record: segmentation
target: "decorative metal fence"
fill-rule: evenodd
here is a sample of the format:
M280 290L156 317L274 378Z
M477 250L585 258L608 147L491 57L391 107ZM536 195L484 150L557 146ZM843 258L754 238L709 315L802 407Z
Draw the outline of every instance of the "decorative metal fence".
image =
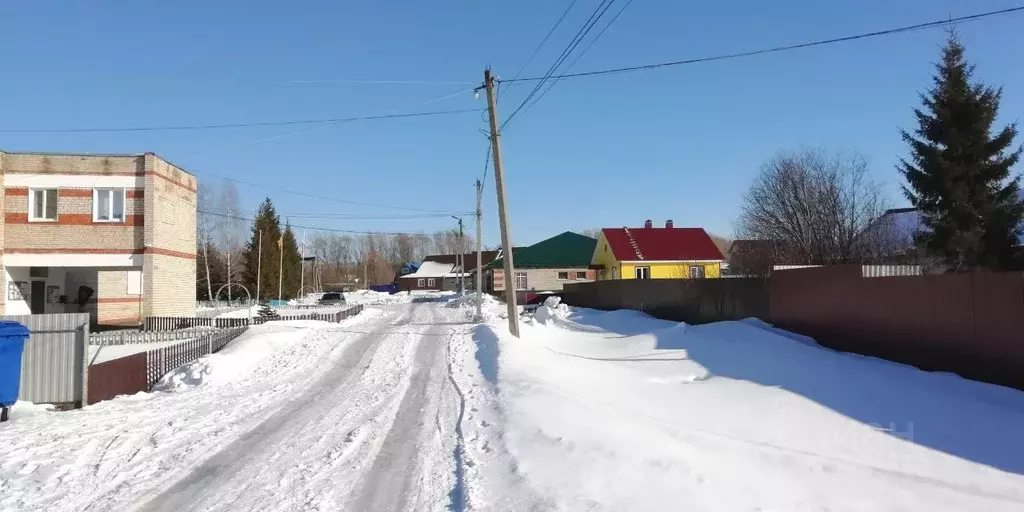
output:
M130 394L148 390L164 375L178 367L188 364L205 355L218 352L226 345L246 331L249 326L242 326L215 330L190 331L190 337L172 345L134 354L89 366L88 395L89 403L110 399L119 395ZM139 333L149 335L153 334L162 335L175 333Z
M363 310L363 305L355 305L342 309L330 308L325 311L315 311L295 309L285 310L273 310L277 315L272 317L262 316L257 316L252 319L246 318L212 318L190 317L147 317L144 322L144 331L171 331L204 327L226 328L253 325L259 325L273 321L298 320L317 320L335 323L356 315Z

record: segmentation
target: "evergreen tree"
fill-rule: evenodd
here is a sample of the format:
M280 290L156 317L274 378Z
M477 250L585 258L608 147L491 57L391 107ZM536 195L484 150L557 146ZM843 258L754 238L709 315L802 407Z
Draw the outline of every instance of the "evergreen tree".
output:
M286 225L283 235L283 249L284 253L283 268L284 295L286 299L294 298L299 296L299 292L301 276L301 259L295 235L289 224Z
M244 258L245 266L243 276L243 284L255 298L257 291L257 278L259 281L259 295L258 300L266 300L278 297L278 277L280 273L280 253L278 242L281 237L280 221L272 202L268 197L258 208L252 227L250 239L247 244ZM262 232L262 244L259 243Z
M1012 148L1016 124L1006 126L993 136L992 127L997 115L1002 90L970 81L975 67L966 61L964 47L952 31L937 66L934 85L927 93L921 95L923 108L914 110L919 125L912 134L901 129L901 135L910 148L910 159L902 159L898 168L908 183L903 189L906 196L921 213L923 228L917 237L918 244L926 251L942 259L954 270L966 270L977 267L1006 268L1012 265L1024 210L1024 201L1020 199L1019 178L1012 176L1011 169L1020 159L1022 148Z

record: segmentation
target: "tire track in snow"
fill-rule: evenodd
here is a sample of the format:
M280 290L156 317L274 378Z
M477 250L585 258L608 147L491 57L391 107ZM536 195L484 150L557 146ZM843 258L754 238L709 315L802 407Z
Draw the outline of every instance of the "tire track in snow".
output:
M196 506L203 503L226 505L223 494L234 495L235 501L244 494L255 481L250 479L242 488L231 487L231 480L244 468L261 466L280 457L281 452L269 453L275 446L281 444L287 445L289 434L301 434L307 425L322 425L322 419L332 409L343 406L344 400L334 401L325 390L340 390L342 395L365 374L369 362L380 348L387 325L382 326L349 342L336 363L319 381L320 385L313 386L283 409L263 421L254 429L243 435L212 457L197 466L184 478L146 503L140 510L192 510L210 508ZM410 315L407 311L397 323L401 324Z

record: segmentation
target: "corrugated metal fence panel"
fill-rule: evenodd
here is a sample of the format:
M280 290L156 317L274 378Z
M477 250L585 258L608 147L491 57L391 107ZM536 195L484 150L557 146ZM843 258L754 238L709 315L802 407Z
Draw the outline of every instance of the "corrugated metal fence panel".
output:
M147 360L145 352L128 356L89 366L88 395L88 400L90 404L113 398L119 395L132 394L149 389L147 378Z
M2 319L23 323L31 332L23 352L19 399L39 403L74 403L83 401L85 359L90 314L86 313L22 315L5 315Z

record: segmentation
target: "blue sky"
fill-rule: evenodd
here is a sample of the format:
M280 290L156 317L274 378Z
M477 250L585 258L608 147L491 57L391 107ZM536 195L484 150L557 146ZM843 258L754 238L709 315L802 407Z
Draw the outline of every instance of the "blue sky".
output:
M501 78L512 78L569 2L565 0L336 2L280 1L158 2L4 2L1 41L0 128L68 128L210 124L324 118L485 107L469 92L428 104L422 102L472 88L489 64ZM932 29L771 55L562 82L509 126L503 137L513 240L525 245L566 230L641 224L648 218L730 235L742 195L761 163L779 150L810 146L862 152L895 207L904 205L894 164L905 151L896 130L911 126L918 93L927 87L945 33ZM131 153L154 151L216 185L226 176L280 188L350 200L447 211L471 211L474 180L481 176L487 143L480 113L439 117L350 123L297 134L304 126L177 132L105 133L2 133L0 147L6 150ZM581 71L721 54L858 33L1014 6L1020 0L792 1L677 2L636 0L572 70ZM1024 14L1013 14L958 26L979 79L1005 87L1000 121L1015 122L1024 110ZM409 212L361 207L237 185L246 209L270 194L281 212L399 215ZM353 230L431 231L452 226L447 219L375 220L294 220L295 223ZM581 0L523 75L542 74L599 1ZM493 179L488 175L485 193L485 242L498 243ZM498 109L507 116L529 89L510 86ZM423 81L415 84L297 83L306 80Z

